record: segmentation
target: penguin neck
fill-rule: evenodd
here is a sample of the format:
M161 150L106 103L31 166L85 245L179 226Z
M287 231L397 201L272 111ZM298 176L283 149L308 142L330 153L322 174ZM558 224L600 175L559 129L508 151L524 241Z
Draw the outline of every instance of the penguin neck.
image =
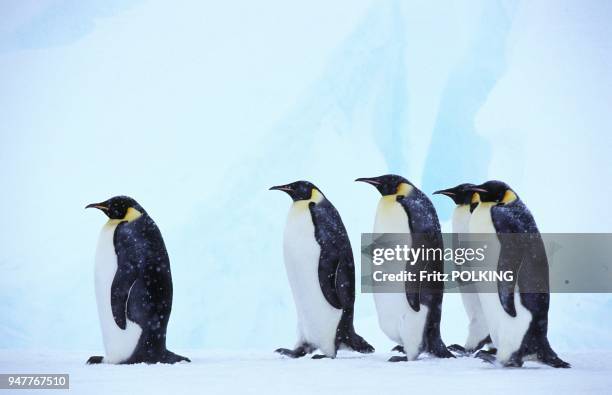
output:
M136 209L132 207L129 207L126 212L124 218L120 219L109 219L106 224L108 226L115 226L122 222L131 222L139 218L143 215L143 213Z
M405 210L398 201L399 198L403 198L409 196L413 193L414 188L408 184L401 184L407 186L398 188L398 192L395 194L382 196L379 202L376 214L374 226L374 233L410 233L409 222L408 216Z
M387 208L397 203L397 199L410 196L414 191L414 187L407 183L402 183L398 186L396 194L385 195L381 197L379 204L379 209L383 208Z
M458 204L453 212L452 221L452 229L453 233L469 233L469 219L471 214L470 211L470 204Z
M317 204L321 202L325 199L324 195L317 189L313 188L310 199L306 200L302 200L294 201L292 207L291 212L299 212L309 210L310 203Z

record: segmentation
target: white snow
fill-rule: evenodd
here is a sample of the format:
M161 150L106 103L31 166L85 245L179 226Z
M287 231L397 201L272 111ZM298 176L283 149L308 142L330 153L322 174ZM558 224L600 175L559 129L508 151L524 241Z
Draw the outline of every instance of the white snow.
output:
M344 393L359 394L429 394L442 393L519 394L524 395L545 393L568 394L608 393L612 384L612 353L564 353L560 356L573 364L572 369L555 369L528 361L523 369L502 369L473 358L446 360L423 357L415 362L391 363L386 361L392 353L365 355L340 351L337 359L312 360L308 358L294 360L284 358L270 352L252 351L236 352L175 350L191 358L193 362L174 365L85 365L84 361L92 354L85 352L30 352L0 350L0 373L70 373L70 392L77 394L177 394L190 393L215 394L315 394L320 395Z

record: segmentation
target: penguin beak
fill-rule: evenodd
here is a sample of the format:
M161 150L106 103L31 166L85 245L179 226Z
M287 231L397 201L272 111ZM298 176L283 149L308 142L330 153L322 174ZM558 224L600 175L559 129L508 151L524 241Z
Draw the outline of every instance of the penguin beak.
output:
M106 212L110 209L103 204L105 203L93 203L86 206L85 209L90 208L96 208Z
M472 192L482 193L486 193L489 192L485 189L477 186L478 187L473 187L467 188L467 191Z
M354 182L364 182L375 186L380 185L381 185L381 182L373 178L358 178L354 180L356 181Z
M288 192L293 192L293 189L287 185L280 185L278 186L274 186L269 188L269 190L278 190Z
M451 197L456 195L456 193L451 189L446 189L444 190L439 190L432 193L435 194L442 194Z

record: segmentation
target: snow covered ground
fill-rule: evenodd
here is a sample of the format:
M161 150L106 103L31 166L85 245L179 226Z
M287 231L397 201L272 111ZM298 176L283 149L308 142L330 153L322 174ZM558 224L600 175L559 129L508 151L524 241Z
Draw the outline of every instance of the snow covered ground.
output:
M563 394L588 393L608 393L612 384L612 352L592 353L561 353L562 357L572 363L573 369L554 369L528 361L523 369L502 369L472 358L445 360L424 358L415 362L403 363L385 362L391 353L380 352L366 356L349 352L340 353L337 360L285 359L270 352L254 351L249 352L197 351L176 350L192 358L192 364L119 366L109 365L88 366L83 363L91 353L20 352L16 350L1 350L0 355L0 373L69 373L71 393L106 394L179 394L183 393L226 394L336 394L347 390L354 394L408 393L413 394L449 393L463 390L475 393L516 394L548 393Z

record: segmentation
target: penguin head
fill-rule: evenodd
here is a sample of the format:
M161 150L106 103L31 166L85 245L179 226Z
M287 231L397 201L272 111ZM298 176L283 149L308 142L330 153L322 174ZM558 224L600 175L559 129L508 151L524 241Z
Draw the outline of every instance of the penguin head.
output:
M306 181L297 181L292 183L283 185L274 186L268 189L271 190L278 190L286 192L290 196L294 202L308 200L320 200L317 198L323 197L323 195L320 191L315 185L310 182Z
M483 202L487 202L501 204L507 204L519 199L517 194L511 189L509 185L501 181L491 180L479 185L468 188L471 191L475 193L471 201L478 200Z
M469 189L477 186L473 185L475 184L465 183L451 188L436 191L432 194L440 194L445 195L449 197L458 205L463 205L470 204L472 196L474 192Z
M93 203L86 206L85 208L97 208L103 212L112 220L125 220L130 221L136 219L146 211L132 198L127 196L116 196L99 203Z
M357 178L355 181L368 183L374 186L383 196L400 195L407 196L414 187L408 180L401 176L392 174L382 175L382 176L367 178Z

